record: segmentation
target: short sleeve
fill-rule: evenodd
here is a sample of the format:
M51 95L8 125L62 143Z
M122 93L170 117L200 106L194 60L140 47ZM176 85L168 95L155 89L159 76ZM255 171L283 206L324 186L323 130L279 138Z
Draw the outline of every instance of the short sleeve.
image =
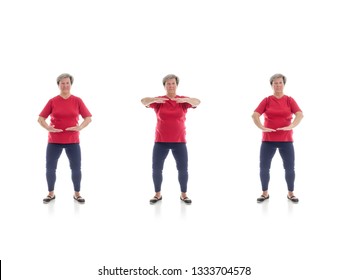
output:
M267 97L263 99L255 110L255 112L259 113L261 115L265 112L267 103Z
M49 118L47 117L51 114L52 110L52 100L50 99L47 103L46 105L39 115L39 116L45 118Z
M93 114L91 114L86 106L82 100L83 99L79 99L79 114L84 118L93 116L91 115Z
M291 110L293 114L297 113L298 112L302 112L302 111L296 102L292 97L289 97Z

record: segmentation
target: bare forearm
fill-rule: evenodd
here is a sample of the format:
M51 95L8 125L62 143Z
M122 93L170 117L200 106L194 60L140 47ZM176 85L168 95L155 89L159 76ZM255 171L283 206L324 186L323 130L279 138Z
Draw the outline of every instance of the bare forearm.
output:
M292 127L290 128L293 128L297 126L301 121L303 118L303 113L301 112L297 112L295 115L295 117L293 121L290 126Z
M86 119L85 117L83 121L79 126L79 130L81 130L87 126L88 126L91 121L92 121L91 118L92 117L86 117Z
M51 129L50 128L50 126L46 123L46 119L40 116L38 119L38 123L44 128L47 130Z
M198 106L201 102L199 99L195 98L188 98L187 103L191 104L194 108L195 107Z
M141 101L144 106L148 106L153 103L155 102L155 98L149 97L144 97L146 98L142 98Z
M260 116L259 113L255 112L254 112L252 116L253 121L258 128L264 130L262 129L266 129L265 128L261 122L260 120Z

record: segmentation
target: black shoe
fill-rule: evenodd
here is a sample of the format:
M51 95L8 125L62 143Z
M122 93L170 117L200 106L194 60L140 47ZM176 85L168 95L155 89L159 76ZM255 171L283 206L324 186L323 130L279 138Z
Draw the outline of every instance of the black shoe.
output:
M263 202L268 199L269 199L269 194L266 198L264 195L262 195L258 198L257 199L258 204L259 203Z
M287 198L293 202L294 203L298 203L299 201L299 199L293 195L294 196L289 197L287 194Z
M75 196L72 197L78 202L82 204L85 203L85 199L80 196L77 197Z
M192 202L192 200L187 197L184 198L180 197L181 201L182 201L187 204L191 204Z
M159 197L161 198L159 198L155 196L151 199L150 200L150 204L154 204L161 200L162 200L162 196Z
M47 197L43 199L43 203L47 204L48 203L55 199L55 195L52 196L48 195L47 196Z

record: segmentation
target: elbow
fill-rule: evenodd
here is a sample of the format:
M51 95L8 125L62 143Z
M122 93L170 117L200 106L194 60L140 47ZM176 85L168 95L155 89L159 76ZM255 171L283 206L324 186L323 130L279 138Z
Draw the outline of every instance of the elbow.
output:
M304 117L303 112L297 112L296 116L300 118L301 119Z
M259 118L259 113L255 112L253 112L253 114L251 116L254 121L255 119Z

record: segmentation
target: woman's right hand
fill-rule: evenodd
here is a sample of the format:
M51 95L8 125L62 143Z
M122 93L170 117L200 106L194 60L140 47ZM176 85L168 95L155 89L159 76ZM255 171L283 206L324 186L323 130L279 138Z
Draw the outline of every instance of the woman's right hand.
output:
M47 130L50 132L56 133L63 132L63 130L61 129L57 129L53 127L55 126L48 126Z
M142 104L146 106L146 107L153 103L165 103L167 100L167 98L157 97L146 97L142 99L141 100Z
M153 98L153 100L154 102L152 103L165 103L167 100L167 98L157 97Z
M276 132L276 129L274 129L263 127L262 130L264 132Z
M55 126L51 126L47 124L46 119L46 118L39 116L38 121L40 125L48 131L51 132L55 133L62 132L64 131L61 129L57 129L53 127Z

